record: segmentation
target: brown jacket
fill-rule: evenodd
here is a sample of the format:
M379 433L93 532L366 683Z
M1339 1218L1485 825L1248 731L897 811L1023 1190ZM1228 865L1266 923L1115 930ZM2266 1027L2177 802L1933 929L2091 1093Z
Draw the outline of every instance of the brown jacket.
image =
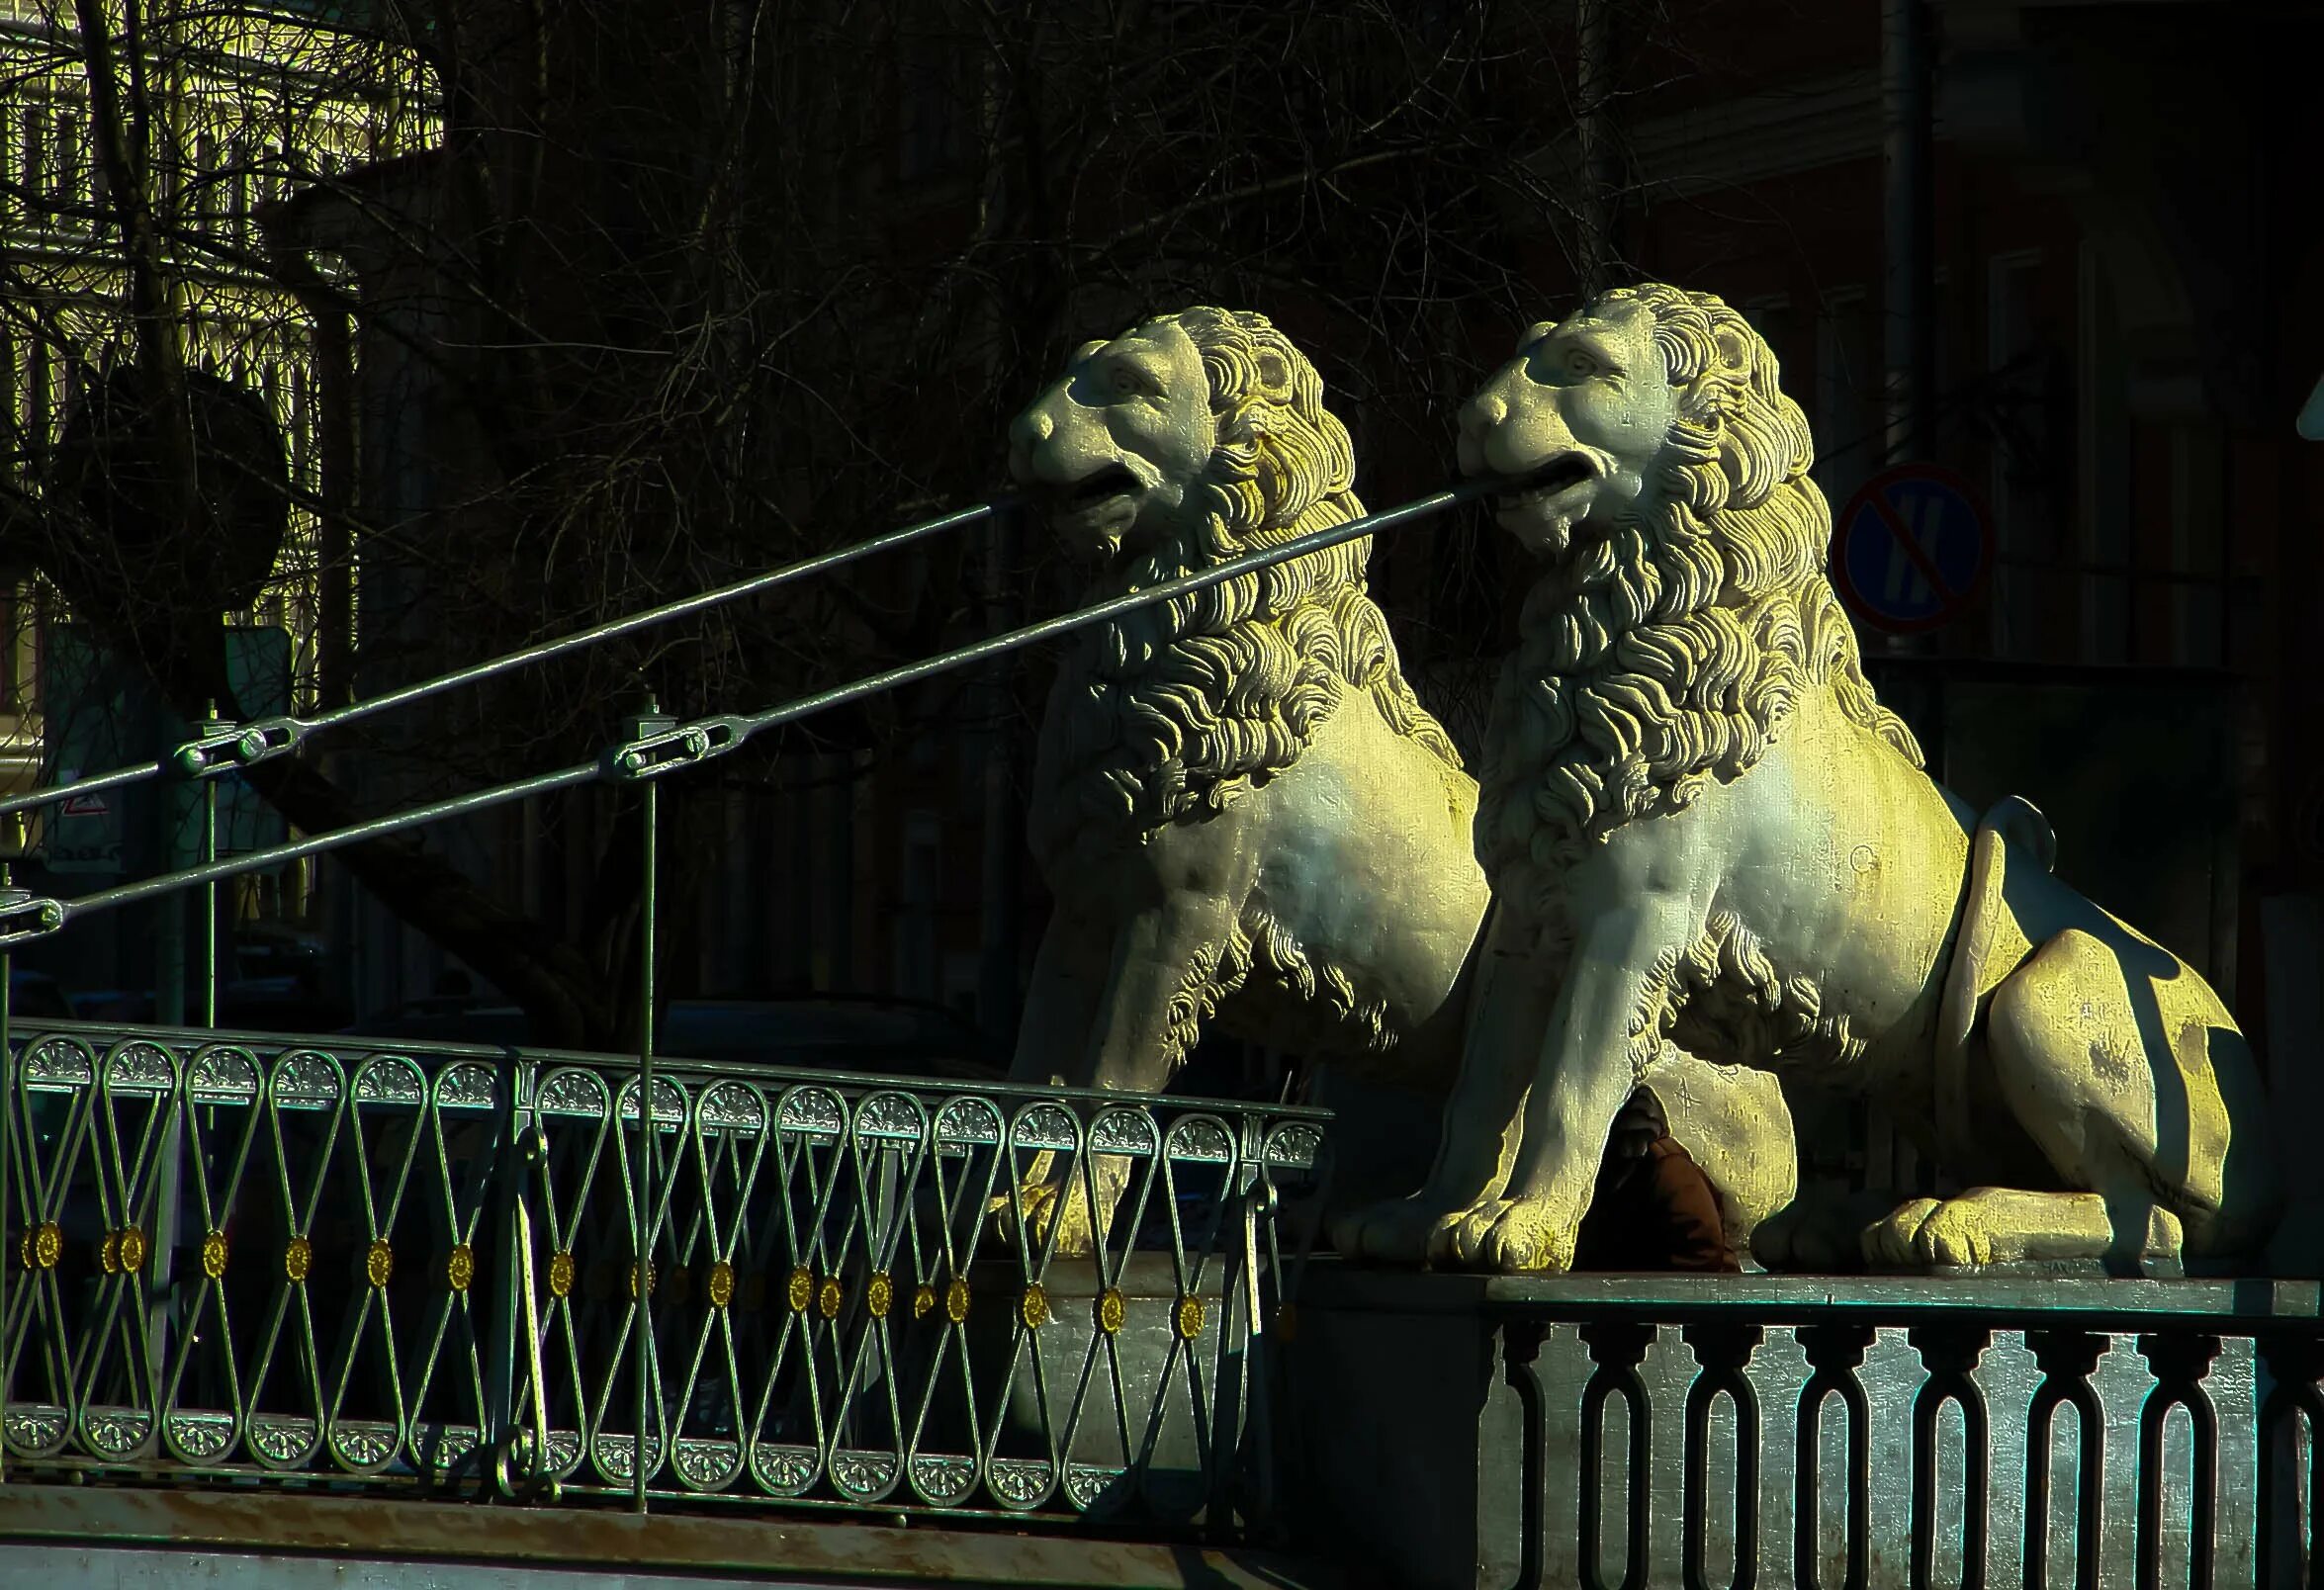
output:
M1726 1243L1716 1192L1679 1143L1666 1135L1653 1142L1643 1162L1609 1162L1580 1227L1573 1269L1580 1271L1629 1271L1739 1272L1739 1262Z

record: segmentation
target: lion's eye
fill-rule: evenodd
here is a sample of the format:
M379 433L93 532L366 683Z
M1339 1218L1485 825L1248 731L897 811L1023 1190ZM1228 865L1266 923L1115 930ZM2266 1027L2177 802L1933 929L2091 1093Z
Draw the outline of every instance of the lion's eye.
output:
M1137 396L1147 391L1150 385L1142 372L1127 364L1117 364L1110 369L1110 385L1117 394L1124 397Z
M1567 374L1577 379L1585 379L1598 373L1602 367L1599 361L1587 352L1577 349L1568 352L1564 361Z

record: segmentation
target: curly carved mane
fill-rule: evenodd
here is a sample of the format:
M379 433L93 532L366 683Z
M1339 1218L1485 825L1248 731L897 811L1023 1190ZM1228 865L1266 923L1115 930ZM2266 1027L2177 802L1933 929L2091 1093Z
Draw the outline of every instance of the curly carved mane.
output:
M1043 860L1059 855L1081 833L1143 834L1182 819L1212 813L1296 762L1348 686L1368 692L1391 727L1458 768L1460 755L1404 680L1384 616L1366 592L1369 537L1124 616L1096 630L1068 656L1060 671L1043 745L1048 800L1036 800L1032 840ZM1307 359L1261 314L1197 308L1175 316L1202 354L1220 440L1196 490L1207 509L1189 536L1137 559L1092 598L1149 586L1360 515L1349 434L1323 404L1321 379Z
M1557 899L1559 877L1580 848L1636 819L1682 810L1712 782L1736 779L1763 755L1804 690L1829 683L1845 713L1919 767L1923 757L1909 728L1879 703L1862 670L1855 635L1825 574L1831 513L1809 476L1814 445L1800 407L1780 391L1777 359L1743 317L1714 296L1651 284L1605 293L1593 306L1634 302L1651 312L1671 385L1682 390L1670 463L1632 516L1585 532L1525 599L1518 648L1504 664L1495 690L1476 828L1479 855L1500 894L1545 908ZM1740 366L1721 356L1722 346L1745 350Z

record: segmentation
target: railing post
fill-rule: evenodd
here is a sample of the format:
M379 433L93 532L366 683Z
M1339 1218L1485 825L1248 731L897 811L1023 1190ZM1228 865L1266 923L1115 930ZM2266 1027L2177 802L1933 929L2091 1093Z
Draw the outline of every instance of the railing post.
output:
M656 1012L656 943L658 924L658 782L650 777L641 780L641 872L639 926L639 1173L636 1180L633 1243L635 1296L637 1308L637 1426L634 1449L635 1510L642 1514L649 1510L648 1419L661 1413L653 1386L654 1346L651 1298L653 1289L652 1239L655 1191L656 1117L654 1104L654 1034ZM629 721L627 739L633 744L654 735L668 734L676 727L674 719L661 715L657 702L649 695L644 713Z
M185 1146L185 1123L182 1105L174 1100L156 1149L151 1224L152 1267L143 1283L144 1339L150 1384L158 1387L169 1357L174 1313L174 1260L179 1231ZM181 898L157 900L153 1020L164 1026L184 1027L187 1016L187 901ZM186 819L194 806L191 776L180 766L165 775L158 793L162 830L160 839L164 869L172 874L186 868ZM204 814L204 862L214 860L215 785L204 779L200 809ZM204 945L215 964L214 915L205 915ZM198 898L208 914L215 911L215 882L205 883ZM171 739L181 722L166 706L157 709ZM215 1025L215 998L205 992L203 1025ZM153 1409L157 1430L164 1410ZM214 979L206 977L205 990L214 990Z
M200 1025L214 1028L218 1023L219 972L218 890L215 878L203 883L200 893L201 924L200 944ZM218 824L219 806L218 779L206 776L203 783L201 862L206 867L218 860ZM209 702L204 720L197 726L203 740L215 739L236 729L237 725L220 718L216 701Z

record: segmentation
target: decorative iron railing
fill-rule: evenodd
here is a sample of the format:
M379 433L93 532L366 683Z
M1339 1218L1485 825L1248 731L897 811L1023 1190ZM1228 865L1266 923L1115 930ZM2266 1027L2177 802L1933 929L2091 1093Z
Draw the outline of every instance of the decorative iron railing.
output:
M1578 1277L1551 1280L1363 1275L1325 1267L1310 1275L1292 1381L1306 1430L1300 1503L1311 1535L1340 1541L1397 1585L1649 1587L2187 1586L2272 1590L2313 1583L2324 1499L2324 1328L2316 1281L1980 1278Z
M643 1113L635 1058L435 1045L403 1047L61 1022L13 1033L12 1155L0 1369L10 1475L69 1470L476 1495L649 1494L657 1505L762 1503L908 1511L1130 1513L1150 1522L1212 1520L1265 1505L1269 1328L1303 1255L1323 1172L1320 1115L1293 1108L957 1087L929 1082L660 1061ZM1006 1213L1036 1183L1097 1189L1123 1186L1104 1244L1066 1254L1061 1221L1028 1245Z

